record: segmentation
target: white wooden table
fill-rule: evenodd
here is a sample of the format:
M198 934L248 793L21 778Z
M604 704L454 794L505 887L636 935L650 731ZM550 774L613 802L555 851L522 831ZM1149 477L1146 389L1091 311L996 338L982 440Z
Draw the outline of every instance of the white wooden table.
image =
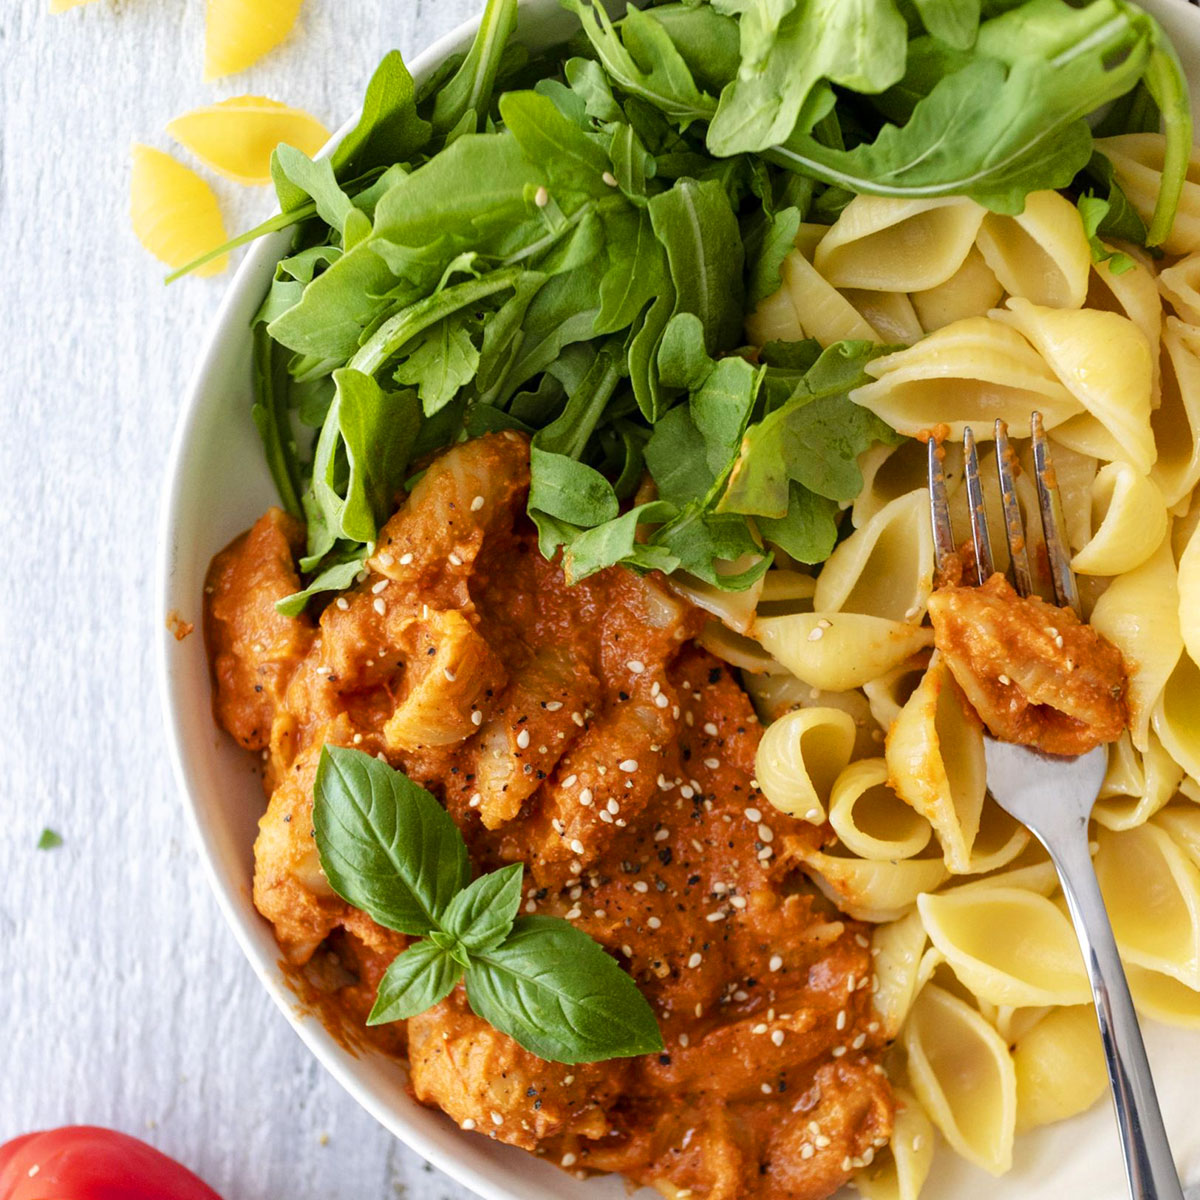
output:
M380 7L392 2L400 49L409 56L476 10L476 0L308 0L290 42L243 75L208 86L202 80L202 0L105 0L56 17L47 14L48 0L0 0L0 413L0 550L5 569L0 603L0 1141L31 1129L94 1122L137 1134L190 1164L229 1200L461 1200L468 1195L393 1140L318 1068L257 983L223 923L201 872L166 763L152 661L154 540L165 459L185 383L228 276L162 287L162 270L136 243L128 222L129 147L136 140L172 150L163 128L174 115L214 99L251 92L302 105L335 127L353 110L380 51ZM269 212L269 190L218 186L231 230ZM34 849L44 825L60 830L66 844L51 853Z

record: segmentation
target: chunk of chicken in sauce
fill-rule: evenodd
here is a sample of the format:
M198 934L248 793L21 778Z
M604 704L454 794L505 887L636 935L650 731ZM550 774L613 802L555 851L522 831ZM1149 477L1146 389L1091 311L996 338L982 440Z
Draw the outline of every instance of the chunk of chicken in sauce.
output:
M1002 575L996 573L980 587L942 586L931 595L928 607L937 645L958 685L993 735L1001 740L1034 746L1046 753L1073 757L1119 737L1127 723L1127 671L1120 651L1068 609L1055 607L1035 596L1020 597Z
M872 962L865 928L833 914L776 850L776 836L820 841L821 832L767 807L751 778L760 728L748 700L725 666L692 643L703 618L657 579L612 567L568 588L559 565L545 561L523 510L528 480L528 442L500 433L466 443L439 456L383 531L364 580L326 606L318 621L296 620L291 654L279 654L273 600L295 588L295 530L273 513L216 559L211 571L207 634L217 673L217 715L228 729L256 729L270 798L256 847L255 899L289 959L324 981L325 1000L361 1023L374 982L404 941L340 901L323 878L311 841L312 779L321 745L328 742L382 755L441 799L463 832L478 870L518 861L526 864L524 910L569 919L608 949L635 979L660 1020L663 1054L570 1067L540 1060L472 1014L462 989L406 1025L413 1094L468 1129L527 1148L573 1171L621 1171L631 1179L718 1200L818 1200L834 1191L890 1136L891 1098L879 1061L883 1046L871 999ZM274 566L261 575L251 561L266 541ZM388 1025L392 1051L405 1035Z

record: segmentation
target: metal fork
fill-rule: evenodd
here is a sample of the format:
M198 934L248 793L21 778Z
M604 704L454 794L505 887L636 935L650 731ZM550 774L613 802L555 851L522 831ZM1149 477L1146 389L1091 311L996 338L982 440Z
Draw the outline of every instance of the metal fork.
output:
M1006 811L1026 825L1046 849L1055 866L1085 962L1095 1002L1130 1194L1136 1200L1183 1200L1134 1006L1091 860L1088 839L1088 820L1106 771L1107 755L1102 745L1075 759L1045 755L1027 747L984 738L990 795ZM1080 614L1079 599L1066 542L1061 504L1040 414L1034 412L1031 424L1035 476L1046 555L1056 601ZM1016 494L1012 455L1004 422L995 422L997 470L1014 587L1023 596L1036 590L1024 525ZM994 566L975 441L970 428L963 431L964 473L978 584L992 575ZM928 469L935 554L940 570L956 550L939 445L929 439Z

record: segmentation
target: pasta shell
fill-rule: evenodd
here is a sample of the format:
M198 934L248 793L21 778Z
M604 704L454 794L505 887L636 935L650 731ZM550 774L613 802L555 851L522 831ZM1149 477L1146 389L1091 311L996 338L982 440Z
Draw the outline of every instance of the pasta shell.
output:
M1200 669L1190 655L1184 653L1180 657L1165 685L1154 710L1152 721L1153 727L1166 750L1178 765L1194 780L1200 779Z
M957 877L950 886L955 893L999 887L1015 888L1031 891L1045 897L1050 897L1060 888L1056 869L1038 843L1032 843L1005 869L977 878Z
M1094 146L1112 162L1117 180L1128 199L1144 221L1150 222L1160 189L1165 153L1165 139L1160 133L1137 133L1098 139ZM1200 248L1200 153L1194 148L1188 163L1187 177L1171 231L1161 247L1170 254L1187 254Z
M695 640L711 653L740 670L754 674L763 674L781 671L779 664L758 641L736 632L719 620L709 620Z
M303 0L206 0L205 51L205 80L209 81L243 71L284 40L293 28Z
M1166 831L1196 866L1200 868L1200 808L1190 804L1179 803L1168 806L1153 816L1153 823Z
M1151 352L1143 334L1133 322L1116 314L1082 309L1059 309L1040 306L1014 296L1007 301L1007 310L996 310L994 317L1015 327L1029 340L1084 411L1055 429L1055 440L1089 455L1130 461L1141 474L1148 473L1157 456L1150 421L1153 374Z
M1193 254L1162 270L1158 277L1158 286L1163 296L1172 306L1181 319L1191 324L1200 323L1200 258L1200 254Z
M787 288L782 288L761 300L745 322L745 336L749 344L760 348L774 341L792 342L803 340L805 334Z
M881 342L881 338L841 293L836 290L798 250L787 255L781 265L781 277L805 336L814 338L824 347L845 339Z
M874 959L874 971L877 984L872 997L873 1005L879 1017L884 1037L890 1040L899 1034L920 986L919 972L927 937L919 912L914 910L897 920L877 926L873 932L871 953Z
M869 409L899 432L913 437L944 423L948 437L961 441L964 426L971 425L980 439L991 437L995 419L1005 419L1014 434L1028 429L1032 412L1041 410L1046 428L1057 426L1083 408L1056 377L1035 350L1017 332L1000 322L981 317L966 319L940 329L908 349L873 360L864 369L876 381L852 391L851 399Z
M1012 1046L1027 1033L1046 1017L1056 1010L1050 1006L1027 1007L997 1006L992 1023L1006 1043Z
M956 685L940 655L935 653L921 682L892 725L885 741L890 784L898 795L931 823L941 843L949 871L962 874L971 868L971 848L978 833L986 785L982 730L977 718L967 710Z
M671 590L683 596L694 606L709 613L727 626L741 634L746 634L753 623L754 615L763 590L763 576L747 588L737 591L726 590L689 575L678 572L668 578L667 583ZM733 574L747 570L761 559L747 555L737 560L733 567ZM720 561L713 563L718 574L722 573Z
M1200 993L1169 976L1127 963L1126 974L1132 996L1140 1014L1173 1026L1200 1030Z
M834 286L889 292L921 290L943 283L954 274L968 254L984 216L984 209L973 201L961 197L911 200L859 195L848 204L815 250L814 262L818 270Z
M271 182L270 162L275 146L285 142L312 157L329 139L329 132L323 124L309 114L265 97L239 96L191 111L170 122L166 131L206 165L225 177L244 184L266 184Z
M894 1091L895 1107L893 1130L888 1151L876 1157L873 1165L855 1174L854 1183L860 1193L869 1200L917 1200L931 1167L934 1153L934 1135L933 1126L915 1098L904 1090L897 1087Z
M813 612L757 619L752 632L754 638L781 664L812 687L825 691L847 691L885 673L920 650L932 644L932 629L916 624L895 622L865 614Z
M1016 1116L1016 1074L1008 1049L995 1030L971 1007L937 986L927 985L916 1000L903 1036L911 1085L928 1116L959 1155L997 1177L1011 1168Z
M50 0L50 13L57 14L82 5L93 2L93 0Z
M1109 311L1129 318L1141 329L1150 347L1160 346L1163 318L1162 305L1155 276L1136 253L1136 248L1123 246L1119 247L1132 265L1118 274L1113 272L1109 261L1093 262L1085 306L1090 309ZM1158 357L1153 355L1155 392L1157 397L1158 381Z
M1178 788L1184 772L1166 751L1158 737L1151 731L1145 752L1135 750L1127 730L1119 740L1110 745L1108 768L1100 793L1092 812L1092 818L1105 827L1117 831L1133 828L1142 824L1166 805Z
M1003 509L996 465L995 442L982 443L978 448L978 461L985 506L991 520L997 523L991 527L998 529L1003 527ZM1024 469L1017 474L1014 482L1016 498L1027 528L1039 528L1040 515L1033 473ZM970 528L969 498L965 487L956 487L948 499L952 525L956 530L966 530ZM992 544L995 569L1003 574L1008 570L1010 558L1006 537L996 537Z
M992 1004L1020 1007L1087 1003L1092 995L1072 925L1052 902L1033 891L995 886L968 890L960 889L919 897L917 904L928 935L962 982L975 995Z
M873 718L883 730L889 729L920 683L929 664L930 654L922 652L888 672L864 684L863 691L867 698Z
M979 231L977 243L986 263L1009 294L1042 305L1057 308L1080 308L1086 297L1092 256L1079 212L1071 202L1057 192L1047 190L1028 194L1023 213L1012 216L990 213L985 216Z
M901 292L874 291L857 288L842 288L841 294L886 344L910 345L924 337L924 331L908 296Z
M770 725L764 732L757 751L755 769L760 788L774 807L792 816L814 823L824 823L827 803L836 780L849 762L856 736L854 719L839 708L815 707L789 713Z
M1115 579L1096 603L1091 614L1091 625L1120 649L1131 672L1127 697L1133 746L1143 751L1147 748L1151 713L1182 652L1183 644L1179 626L1179 594L1176 568L1169 538L1164 538L1154 553L1138 568Z
M1077 573L1112 576L1123 574L1142 564L1162 541L1168 529L1166 505L1158 488L1150 479L1122 461L1105 464L1097 474L1091 488L1091 521L1095 531L1084 547L1073 557L1071 565Z
M912 293L911 302L923 329L928 333L967 318L984 316L1000 302L1004 292L1004 288L977 248L973 245L963 262L951 277L936 287Z
M814 597L814 609L827 612L847 611L875 616L898 623L920 621L933 585L933 547L929 513L929 491L922 487L892 501L833 551L818 575Z
M1095 1012L1090 1002L1056 1009L1018 1039L1013 1055L1017 1087L1017 1131L1059 1121L1089 1109L1107 1090L1108 1076Z
M888 769L884 758L867 758L850 763L839 775L830 793L829 821L845 846L864 859L887 861L913 857L926 847L932 836L932 828L926 820L896 796L887 783Z
M178 268L225 242L227 235L216 197L211 188L200 176L165 153L140 144L134 146L131 185L131 219L136 236L148 251L167 265ZM228 255L224 254L197 269L197 274L209 276L223 272L228 264Z
M985 799L981 813L979 830L973 843L966 873L983 875L996 871L1018 858L1029 843L1031 835L1026 827L989 799Z
M1192 988L1200 988L1200 872L1165 830L1152 822L1134 829L1118 833L1102 829L1097 831L1098 850L1093 861L1121 954L1130 963L1166 974Z
M900 497L927 486L927 453L925 444L916 439L906 439L897 446L878 443L859 456L859 466L863 476L863 486L852 507L852 523L855 529L861 529L885 506ZM961 445L947 442L943 447L945 454L942 464L948 495L955 496L962 482L963 458Z
M1161 402L1152 414L1151 423L1158 454L1151 476L1162 492L1168 508L1175 508L1200 481L1200 326L1188 325L1168 316L1163 339L1163 354L1161 358L1160 388Z

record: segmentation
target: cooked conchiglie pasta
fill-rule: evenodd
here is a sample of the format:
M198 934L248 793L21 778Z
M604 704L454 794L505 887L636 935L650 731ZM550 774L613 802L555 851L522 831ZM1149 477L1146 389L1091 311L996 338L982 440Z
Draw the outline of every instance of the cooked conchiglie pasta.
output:
M914 909L897 920L878 925L873 932L871 952L874 959L874 972L877 984L871 999L885 1037L892 1040L899 1034L920 986L920 967L927 940L927 936L919 913Z
M902 1039L907 1052L910 1084L926 1113L958 1154L991 1174L999 1176L1011 1168L1016 1116L1016 1074L1008 1048L987 1021L966 1003L938 987L927 984L915 1002Z
M1104 829L1097 830L1098 850L1093 861L1116 938L1124 958L1130 963L1165 974L1192 988L1200 988L1200 871L1165 830L1153 822L1118 834Z
M163 152L141 144L134 146L131 185L131 218L135 234L144 247L159 260L172 267L181 267L225 242L227 235L216 196L209 185L196 173ZM229 255L223 254L197 269L197 274L209 276L225 271Z
M930 661L930 652L921 652L884 674L864 684L862 689L868 701L872 717L882 729L887 730L920 684Z
M1154 824L1165 830L1196 866L1200 868L1200 808L1193 804L1181 801L1163 809L1153 817Z
M789 342L802 340L806 336L787 289L782 287L759 302L752 313L747 316L745 323L745 334L748 344L761 347L773 341Z
M1044 897L1050 897L1058 890L1059 882L1055 868L1039 844L1030 842L1024 851L1002 869L979 878L957 877L950 887L956 893L998 887L1014 888L1035 892Z
M206 165L225 177L245 184L266 184L271 182L270 163L273 150L281 143L291 145L311 157L318 152L331 135L324 125L310 114L265 97L247 95L232 98L188 112L168 124L167 131Z
M1115 247L1105 245L1108 250L1119 250L1124 253L1129 265L1119 273L1112 271L1111 261L1093 262L1085 307L1098 310L1113 312L1131 319L1144 334L1150 347L1159 347L1162 331L1163 316L1161 299L1154 274L1136 253L1129 253L1130 248L1123 245ZM1157 355L1155 359L1155 383L1157 388Z
M1160 271L1157 284L1163 296L1171 305L1180 318L1192 325L1200 322L1200 260L1200 254L1193 254Z
M924 336L924 331L908 296L901 292L889 292L855 288L843 288L839 291L886 344L910 345Z
M837 779L850 760L857 734L853 717L839 708L815 707L790 712L771 724L764 732L756 754L755 774L763 793L774 807L797 818L815 823L824 822L829 797Z
M763 592L764 576L749 587L738 591L724 589L692 576L678 573L668 578L668 586L683 596L698 608L710 614L730 628L741 634L746 634L753 623L755 611ZM713 563L717 573L738 574L749 569L762 559L758 556L745 555L729 565L725 572L720 561Z
M992 316L1015 327L1034 347L1085 412L1056 427L1054 440L1083 453L1107 459L1126 459L1142 474L1148 473L1157 455L1150 423L1153 376L1151 351L1141 330L1132 321L1112 313L1077 308L1063 309L1038 305L1018 297L1009 298L1006 309L996 310Z
M1027 1007L997 1006L991 1022L1006 1043L1012 1046L1041 1021L1056 1010L1049 1006Z
M1029 844L1031 835L1024 825L1008 814L990 799L986 799L981 812L979 829L972 845L966 873L984 875L997 871L1017 859Z
M1194 780L1200 779L1200 667L1186 652L1181 655L1155 706L1152 718L1153 729L1174 761Z
M932 643L932 629L913 623L900 623L864 614L840 612L814 612L757 619L751 634L774 659L811 686L826 691L843 691L855 688L884 673Z
M863 526L842 542L825 562L817 579L813 600L815 610L827 612L845 611L870 615L900 623L920 621L933 585L933 546L929 515L929 491L924 487L892 500Z
M1100 466L1095 456L1079 452L1052 440L1051 453L1069 544L1073 549L1080 549L1090 540L1093 530L1093 506L1092 489ZM1037 527L1039 520L1035 485L1031 482L1036 476L1031 441L1024 444L1019 460L1023 474L1017 480L1018 497L1022 505L1026 528ZM1028 483L1028 490L1022 490L1021 479Z
M767 571L762 578L759 606L777 604L788 604L794 612L812 608L811 601L815 591L816 582L815 578L800 571L782 568L774 568Z
M1127 963L1126 975L1135 1005L1140 1014L1173 1026L1200 1030L1200 993L1169 976Z
M975 995L991 1004L1017 1007L1080 1004L1090 1000L1090 987L1074 933L1068 920L1051 901L1031 890L993 886L954 890L918 898L918 908L930 939L964 985Z
M871 1166L857 1173L853 1180L859 1192L869 1200L917 1200L931 1167L934 1153L934 1132L932 1124L915 1098L904 1089L897 1087L894 1091L895 1112L892 1136L888 1150L877 1156Z
M862 528L885 506L900 497L927 486L927 446L919 440L910 438L895 446L877 443L859 456L859 466L863 476L863 486L851 509L852 524L856 530ZM963 457L961 445L957 443L945 443L942 464L948 496L956 495L961 485L963 476Z
M1176 568L1169 537L1164 537L1154 553L1136 569L1116 578L1096 603L1091 614L1091 625L1121 650L1131 671L1127 697L1133 746L1144 751L1148 744L1150 717L1155 705L1183 650L1179 621L1179 594Z
M1056 1122L1088 1110L1107 1089L1107 1071L1095 1012L1091 1004L1086 1002L1054 1010L1017 1040L1013 1055L1017 1087L1017 1131Z
M1063 386L1040 356L1019 333L1001 322L979 317L962 320L938 330L910 348L871 361L864 369L875 381L851 392L851 399L874 412L895 430L912 437L944 423L952 439L960 440L965 426L970 425L981 440L991 437L995 419L1005 419L1015 436L1028 429L1032 411L1042 411L1045 427L1052 428L1083 410L1078 400Z
M244 70L284 40L293 28L303 0L206 0L205 51L205 80L209 81Z
M1135 749L1127 730L1118 740L1109 746L1108 769L1092 813L1093 820L1107 828L1118 831L1133 828L1142 824L1166 805L1174 795L1182 779L1183 770L1169 755L1156 734L1151 730L1145 751Z
M932 824L943 849L949 871L962 874L971 869L971 850L978 832L986 787L982 729L973 712L969 712L941 656L935 653L921 682L892 724L886 739L886 756L891 784L899 796Z
M897 797L888 784L888 767L884 758L866 758L850 763L839 775L831 791L829 803L829 821L845 846L860 857L873 860L894 860L913 857L925 848L933 833L928 821Z
M844 912L856 919L874 923L893 922L908 913L920 894L937 889L948 876L941 857L917 857L893 862L871 861L852 856L836 846L824 851L814 849L797 839L787 838L784 850L800 865L822 892Z
M696 639L698 643L711 653L740 670L757 674L777 672L782 668L758 640L732 630L721 621L712 620L707 622Z
M1169 509L1174 509L1200 481L1200 327L1186 324L1173 317L1167 317L1163 340L1163 354L1160 360L1160 404L1152 413L1151 423L1158 454L1151 477L1163 493Z
M50 10L51 14L64 12L70 9L94 2L94 0L50 0Z
M1166 504L1157 486L1146 476L1125 462L1109 462L1097 472L1091 488L1091 522L1095 531L1084 547L1073 557L1071 565L1077 573L1110 576L1120 575L1142 564L1162 541L1168 529Z
M986 509L991 513L1002 513L1000 490L996 465L995 442L981 443L978 449L979 470ZM1026 528L1038 528L1040 513L1034 481L1035 475L1023 466L1025 455L1021 455L1023 469L1015 474L1014 486L1015 494ZM952 527L957 530L970 529L969 498L965 487L958 487L948 496ZM992 543L995 570L1004 573L1009 569L1010 557L1006 537L996 537ZM1015 436L1025 437L1028 429L1027 425L1019 431L1009 431ZM1069 510L1064 502L1064 512ZM1058 467L1058 457L1054 461Z
M880 336L840 292L827 281L798 249L784 257L780 270L783 288L789 296L804 336L814 338L824 346L846 339L881 342Z
M1153 214L1160 189L1165 155L1165 139L1161 133L1137 133L1097 139L1095 147L1111 161L1117 180L1125 194L1144 221L1149 222ZM1170 254L1185 254L1200 249L1200 152L1193 148L1180 201L1169 236L1161 245Z
M943 283L933 288L913 292L911 296L912 305L923 329L929 333L960 320L972 317L984 316L999 303L1004 293L1004 288L977 248L973 246L955 273Z
M850 287L892 292L922 290L943 283L953 275L968 254L984 216L984 208L963 197L914 200L858 195L849 203L815 250L815 266L836 287Z
M990 213L985 217L979 231L977 243L986 263L1008 294L1042 305L1058 308L1080 308L1086 297L1092 257L1079 212L1069 200L1055 191L1040 191L1027 195L1023 212L1013 216Z

